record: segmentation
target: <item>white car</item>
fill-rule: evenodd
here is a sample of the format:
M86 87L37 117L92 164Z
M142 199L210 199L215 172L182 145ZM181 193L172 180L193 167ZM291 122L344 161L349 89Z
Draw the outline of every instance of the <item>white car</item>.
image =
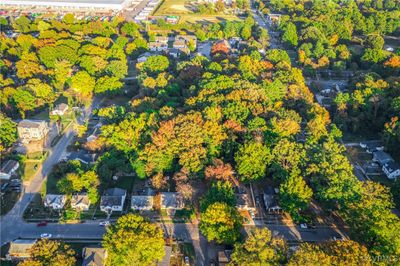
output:
M53 235L48 233L44 233L40 235L40 238L51 238L52 236Z
M307 224L303 223L301 225L300 223L300 228L305 229L309 228L308 227Z
M109 226L110 224L110 222L108 221L102 221L104 222L100 222L99 225L102 226Z

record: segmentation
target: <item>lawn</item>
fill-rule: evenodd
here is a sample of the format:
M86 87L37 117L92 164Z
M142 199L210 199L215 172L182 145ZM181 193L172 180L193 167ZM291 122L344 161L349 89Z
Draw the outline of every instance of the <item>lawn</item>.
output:
M240 20L240 18L235 15L224 14L224 13L210 15L194 13L195 7L198 3L194 1L180 0L164 0L163 2L157 9L154 13L155 16L160 16L173 15L180 16L179 23L190 23L188 24L202 23L206 24L220 22L225 21L229 21Z
M28 181L33 178L33 177L37 172L41 165L42 161L38 160L27 160L23 163L22 168L22 178L20 178L24 181ZM36 170L35 168L36 165Z
M178 15L191 14L194 12L192 11L190 2L185 0L164 0L160 6L158 7L154 13L154 15L158 16L167 15Z

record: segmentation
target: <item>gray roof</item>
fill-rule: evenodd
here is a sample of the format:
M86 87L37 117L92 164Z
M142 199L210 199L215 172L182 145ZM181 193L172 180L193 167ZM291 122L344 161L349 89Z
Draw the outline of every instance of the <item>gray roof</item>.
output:
M384 166L390 174L400 169L400 164L394 161L389 161L389 162L384 164Z
M10 256L19 254L22 257L29 257L29 249L36 243L36 239L32 240L20 239L16 239L10 243L10 247L8 253Z
M82 162L87 164L94 163L97 157L97 154L95 153L93 154L85 152L87 151L82 150L81 151L75 152L71 152L67 157L68 160L78 160Z
M107 252L104 248L98 247L85 247L82 252L83 260L82 266L101 266L105 265L105 261L107 256Z
M25 119L23 120L18 123L18 127L29 128L36 128L40 127L42 123L46 123L45 122L44 120L33 120Z
M13 160L9 160L7 161L1 165L1 172L4 173L10 173L12 169L16 167L18 165L18 161Z
M139 195L135 195L131 197L131 207L133 208L137 207L136 208L140 207L142 208L147 207L152 208L153 206L153 196Z
M104 193L104 196L126 196L126 191L125 189L117 188L109 188L111 189L107 189Z
M162 192L160 193L161 197L161 207L163 208L182 209L184 206L183 199L182 195L176 192Z
M389 161L393 161L393 158L387 153L383 151L377 151L373 153L373 160L378 162L382 164L388 163Z

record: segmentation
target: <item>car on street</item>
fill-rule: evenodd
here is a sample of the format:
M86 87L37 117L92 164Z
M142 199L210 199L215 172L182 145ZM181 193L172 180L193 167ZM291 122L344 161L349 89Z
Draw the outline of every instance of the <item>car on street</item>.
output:
M344 237L338 234L334 234L336 235L332 236L332 240L335 241L343 241L344 239Z
M40 238L51 238L52 236L53 235L48 233L44 233L40 235Z
M308 227L306 223L302 223L301 225L300 223L300 228L305 229L309 228Z
M37 223L38 228L39 227L42 227L47 225L47 222L45 221L44 221Z
M189 257L187 256L186 255L184 259L185 261L185 265L190 265Z
M110 224L110 222L108 221L103 221L98 224L101 226L109 226Z

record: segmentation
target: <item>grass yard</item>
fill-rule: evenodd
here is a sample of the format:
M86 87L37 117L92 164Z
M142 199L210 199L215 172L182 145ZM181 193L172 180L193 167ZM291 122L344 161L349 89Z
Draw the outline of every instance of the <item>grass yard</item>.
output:
M164 0L154 13L154 15L158 16L169 15L177 15L192 14L193 12L192 5L189 1L185 0Z
M22 172L21 179L24 181L28 181L33 178L33 177L37 172L39 169L42 162L43 161L37 160L26 160L22 165ZM35 166L37 167L35 170Z
M173 15L180 16L179 23L190 23L188 24L202 23L206 24L227 21L234 21L241 19L235 15L223 14L215 14L211 15L194 13L195 8L197 4L197 1L179 0L164 0L154 13L155 16L162 16Z

